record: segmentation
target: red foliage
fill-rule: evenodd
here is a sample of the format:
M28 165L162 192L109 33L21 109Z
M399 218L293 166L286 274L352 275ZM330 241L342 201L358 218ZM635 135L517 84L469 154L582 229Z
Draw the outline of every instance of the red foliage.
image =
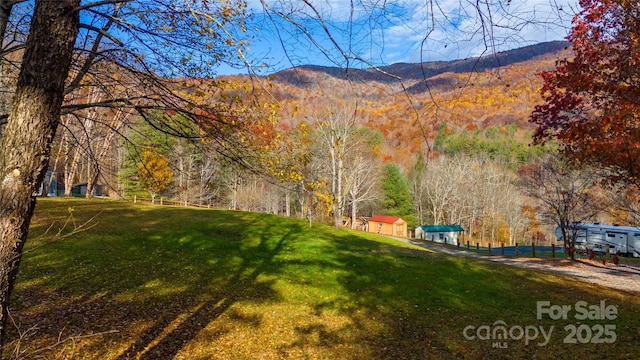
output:
M532 241L537 243L544 242L546 241L546 237L544 233L538 230L532 235Z
M566 59L558 62L555 70L541 73L544 83L541 89L544 104L537 106L532 114L530 121L537 125L535 140L541 142L556 137L564 147L566 154L578 160L593 162L616 168L630 180L638 182L640 176L640 92L640 20L637 16L637 2L625 0L580 0L582 11L574 18L571 34L566 38L574 44L575 57L571 60Z

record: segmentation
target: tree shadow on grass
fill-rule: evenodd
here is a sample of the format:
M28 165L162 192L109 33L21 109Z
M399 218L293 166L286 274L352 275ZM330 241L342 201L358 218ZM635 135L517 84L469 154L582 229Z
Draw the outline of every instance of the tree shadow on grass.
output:
M355 236L336 243L334 262L350 269L342 273L337 279L343 290L344 298L317 303L315 310L318 314L335 309L350 319L349 324L333 330L321 322L297 328L297 339L289 346L296 347L313 345L330 348L346 342L358 345L364 352L358 353L349 348L350 352L341 353L345 358L406 359L420 359L553 358L573 355L593 359L610 357L613 353L626 354L634 348L626 339L605 347L594 344L582 344L581 348L568 351L563 341L563 325L548 319L536 319L536 301L543 300L556 304L572 304L580 300L597 305L603 295L580 290L544 281L546 275L479 260L453 257L375 243ZM557 327L552 343L542 348L535 340L527 346L524 341L510 341L508 349L495 347L492 341L470 341L464 337L463 330L468 326L491 325L500 319L509 325ZM624 303L619 300L616 304L621 311L630 314L640 310L638 302ZM628 334L624 334L625 338L632 341Z
M112 223L139 213L134 210L116 209L112 212L106 210L100 217L101 226L96 227L100 237L92 238L87 234L84 238L48 246L45 251L35 251L23 264L22 284L17 288L15 306L24 313L21 318L25 326L35 325L41 330L36 342L53 344L62 334L87 335L87 326L95 333L126 329L121 335L111 334L84 344L81 350L91 354L106 353L105 342L121 347L123 336L130 336L130 327L138 327L136 339L117 355L108 357L123 359L134 358L147 359L172 358L199 333L239 301L257 302L278 301L280 296L273 286L273 280L258 279L263 275L270 276L279 274L279 264L273 260L301 229L297 226L289 226L278 231L264 231L273 224L256 222L255 214L248 223L243 213L205 211L193 212L181 209L166 209L148 210L149 217L136 220L144 230L123 232ZM259 325L259 318L237 320ZM162 238L167 233L171 233L172 239ZM46 294L56 288L55 294Z
M273 260L293 234L298 233L299 229L293 227L272 246L268 246L264 241L257 247L263 250L253 253L256 257L244 258L236 273L228 279L228 286L222 290L211 299L198 306L197 310L192 313L184 320L180 320L179 324L157 342L154 342L168 326L168 320L160 322L141 337L122 354L118 359L127 359L145 349L148 345L153 344L150 348L143 353L139 358L144 359L173 358L183 347L187 343L211 323L217 319L235 303L249 299L255 302L274 300L278 299L278 294L272 287L272 282L257 282L258 277L266 272L274 273ZM252 270L246 275L246 270Z
M491 324L501 319L510 324L555 325L535 320L535 300L547 300L557 304L570 304L580 299L596 304L601 298L595 293L581 292L548 283L545 277L526 271L470 259L460 259L365 239L356 233L330 230L311 231L299 221L254 214L161 209L146 209L135 231L114 226L123 219L140 217L140 212L118 209L103 214L99 237L58 244L28 256L18 293L23 305L25 325L37 324L45 334L42 339L54 342L61 327L73 334L119 329L122 333L105 335L87 343L74 354L79 358L158 359L201 354L189 353L191 346L214 343L218 346L240 347L266 338L258 334L234 329L241 326L263 331L270 325L282 331L277 344L265 344L251 357L368 359L553 358L557 353L567 355L560 338L544 349L514 341L507 350L493 348L490 342L466 341L461 334L467 325ZM628 354L634 341L626 331L619 330L620 341L610 347L593 348L585 344L579 354L585 358L606 357L611 350L621 354ZM632 325L639 323L636 306L619 303L619 310ZM295 313L274 318L285 323L274 323L268 312L285 308ZM229 334L247 337L229 345L215 342ZM248 304L260 306L236 307Z

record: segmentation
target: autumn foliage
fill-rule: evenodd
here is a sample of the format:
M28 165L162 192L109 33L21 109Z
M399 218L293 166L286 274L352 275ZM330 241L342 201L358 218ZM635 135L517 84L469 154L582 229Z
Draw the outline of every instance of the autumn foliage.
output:
M144 187L149 191L149 192L153 199L159 193L170 185L173 178L173 172L170 168L166 156L148 150L143 151L143 161L138 168L138 174Z
M561 143L566 154L580 161L596 163L617 170L615 174L638 184L640 179L640 129L638 125L640 113L640 26L638 2L625 0L580 0L582 10L574 18L571 34L566 38L574 44L574 58L559 61L555 70L541 73L544 83L541 92L545 103L536 107L531 117L531 122L538 126L534 138L539 142L555 138Z

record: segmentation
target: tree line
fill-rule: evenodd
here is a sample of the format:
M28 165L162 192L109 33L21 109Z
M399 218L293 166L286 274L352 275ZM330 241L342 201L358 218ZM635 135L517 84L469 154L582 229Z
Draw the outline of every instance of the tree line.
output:
M167 199L247 211L261 212L306 218L310 222L322 222L355 228L362 224L364 218L380 213L399 216L408 221L411 229L423 224L461 224L470 240L493 244L552 240L550 227L543 224L568 223L571 219L557 220L550 215L564 213L541 207L538 201L549 206L569 203L563 198L546 199L534 189L549 185L550 177L533 181L528 178L558 146L530 145L532 131L511 125L454 131L443 125L436 136L433 151L415 153L410 167L395 162L385 154L385 138L379 129L367 126L353 103L343 102L314 113L293 127L280 123L277 117L253 129L254 150L240 163L218 152L211 142L196 136L199 130L195 125L181 130L187 136L175 136L151 125L142 118L117 112L103 112L98 122L94 117L79 137L73 135L68 124L57 136L49 168L64 174L65 195L69 195L68 179L90 183L100 176L100 183L108 188L110 196L119 198L146 197ZM589 216L571 220L585 220L629 204L606 202L599 198L597 206L591 205ZM601 181L593 180L593 169L579 175L588 184L591 193L610 191ZM183 123L178 115L167 116L158 112L166 126ZM122 127L121 137L113 138L113 127ZM633 218L622 219L618 209L616 220L633 224ZM607 199L622 199L611 195Z
M344 102L316 112L293 128L277 122L273 126L254 129L262 143L252 156L238 163L220 153L205 139L190 140L186 137L174 136L152 126L142 118L117 112L105 113L98 123L119 124L108 127L90 126L82 131L83 137L73 136L68 125L59 133L54 145L50 169L64 175L65 195L69 195L68 182L95 181L97 174L112 198L161 197L168 199L234 209L294 216L314 221L357 228L363 218L379 213L399 216L407 220L412 228L424 224L462 224L469 236L482 242L513 244L518 239L528 241L541 230L535 219L537 213L526 215L526 202L515 183L517 169L544 154L545 149L525 144L531 133L514 125L455 133L442 128L436 140L433 153L416 153L410 167L395 162L384 153L385 139L379 129L368 127L354 105ZM110 137L115 126L121 127L121 138ZM165 117L164 123L181 122L175 115ZM197 126L181 130L196 137Z
M411 176L389 160L370 167L366 162L385 157L376 147L375 132L354 124L356 111L348 105L309 114L309 121L282 136L273 102L260 95L248 98L241 95L253 89L212 79L220 62L244 65L248 14L245 1L82 0L0 0L0 20L2 83L2 138L0 204L0 349L4 343L10 297L14 286L36 201L35 196L51 163L70 161L63 173L70 178L81 172L92 185L109 176L136 181L156 195L170 182L177 197L183 187L210 185L209 176L221 165L240 171L229 177L233 207L243 201L238 190L268 189L257 184L265 180L294 196L300 215L312 221L322 216L337 225L344 214L371 206L399 214L420 209L435 220L469 222L483 234L512 233L495 225L506 221L503 208L508 176L478 160L446 161L437 172L437 160L430 148ZM557 201L570 201L570 209L586 209L605 183L615 184L616 193L637 203L638 175L637 168L638 60L637 7L635 2L583 0L568 40L574 44L574 58L560 61L552 71L543 73L542 104L536 107L531 118L537 142L557 142L562 153L569 158L567 171L599 173L598 180L562 176L556 183ZM265 12L285 20L282 31L301 30L327 55L331 55L326 43L335 48L345 69L359 62L376 67L351 50L356 47L340 45L328 27L322 27L323 41L316 41L296 13L324 24L323 13L307 0L290 10L283 1L276 8L261 0ZM435 200L447 197L430 191L429 187L450 171L450 163L482 178L480 187L460 179L458 188L481 197L475 199ZM140 121L169 137L194 140L187 144L172 143L163 148L135 141ZM475 5L474 12L481 20L466 34L492 34L494 8ZM432 110L434 120L442 108L435 102L424 108L410 105L421 131L421 116ZM521 170L521 175L537 179L551 179L541 164ZM130 163L130 176L99 162L112 158L116 164ZM192 153L193 143L220 157L220 162ZM105 130L124 135L132 150L112 144L121 142ZM589 214L572 211L567 218L569 222ZM544 204L543 192L527 194ZM375 189L379 189L377 205L369 205ZM416 207L424 198L415 195L418 191L433 199ZM521 17L523 23L535 20L535 14ZM430 181L417 181L432 174L441 174ZM185 174L198 171L202 181ZM352 14L361 2L350 2ZM369 169L379 169L381 174L366 174ZM388 129L393 136L403 135L395 129ZM572 253L572 244L565 244L566 253ZM380 18L370 13L373 24ZM412 97L406 90L399 96ZM543 205L534 211L542 215ZM492 190L502 187L502 195ZM56 131L63 126L69 133ZM559 215L551 209L549 216Z

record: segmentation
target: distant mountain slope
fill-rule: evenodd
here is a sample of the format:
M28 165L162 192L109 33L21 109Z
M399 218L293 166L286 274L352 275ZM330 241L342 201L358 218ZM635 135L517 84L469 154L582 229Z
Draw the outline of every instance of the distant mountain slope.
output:
M420 64L392 64L381 69L402 79L402 81L373 69L345 69L316 66L303 66L282 71L269 76L269 93L279 104L279 120L283 127L295 127L301 122L311 123L321 121L323 115L332 107L357 107L357 120L360 125L380 131L386 142L380 151L391 159L408 164L416 153L430 146L438 132L444 128L451 132L480 129L501 128L513 124L520 129L530 129L528 120L532 111L541 101L540 89L542 82L539 72L554 69L557 59L571 57L570 42L556 41L534 45L477 58L442 62L431 62Z
M281 71L271 76L272 80L279 82L285 82L300 86L314 81L306 76L307 72L323 73L331 77L342 80L388 82L395 82L396 80L384 74L385 72L401 78L406 81L413 80L420 80L448 72L461 73L479 72L489 69L493 69L531 60L537 57L560 52L569 48L571 44L565 41L551 41L511 50L483 56L459 60L416 63L398 63L386 66L380 67L379 71L375 69L346 69L313 65L306 65Z

